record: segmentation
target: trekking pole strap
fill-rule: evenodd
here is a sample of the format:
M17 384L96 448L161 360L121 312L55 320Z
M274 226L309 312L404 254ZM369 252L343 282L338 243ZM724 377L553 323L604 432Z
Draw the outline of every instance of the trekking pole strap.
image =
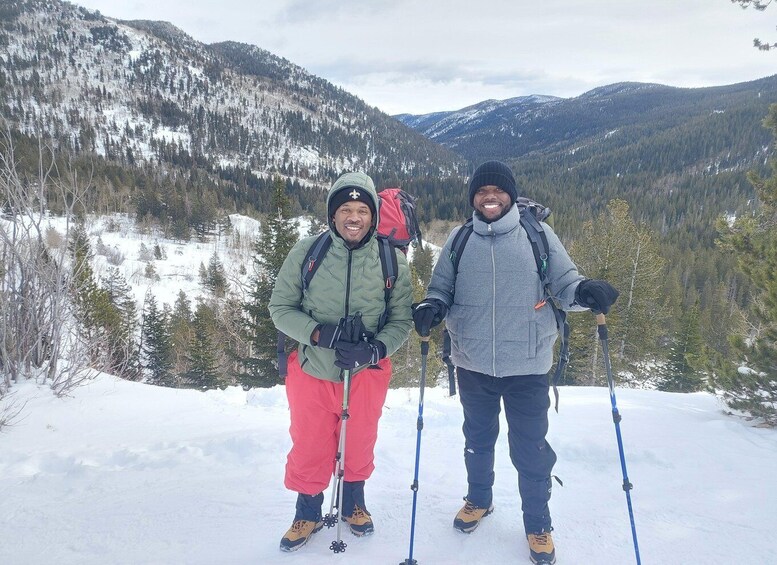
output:
M285 379L287 375L287 358L285 352L285 341L286 337L284 333L278 331L277 338L276 351L279 375L281 379Z
M456 389L455 368L450 358L451 350L451 342L450 335L447 329L443 329L443 338L442 359L446 366L448 371L449 391L449 396L456 396Z

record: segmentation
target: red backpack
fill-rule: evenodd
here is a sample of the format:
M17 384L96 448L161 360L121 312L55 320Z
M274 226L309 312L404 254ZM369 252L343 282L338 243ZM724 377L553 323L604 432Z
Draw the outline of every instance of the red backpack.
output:
M409 245L418 246L421 242L421 233L415 210L415 197L399 188L384 188L378 194L380 200L379 217L380 221L377 230L378 236L386 238L392 245L401 249L406 255Z

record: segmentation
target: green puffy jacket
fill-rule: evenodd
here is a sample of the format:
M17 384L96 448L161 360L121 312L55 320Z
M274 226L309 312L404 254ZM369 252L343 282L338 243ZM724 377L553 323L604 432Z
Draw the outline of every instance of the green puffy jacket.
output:
M335 231L331 217L329 220L332 243L304 294L302 289L301 270L316 236L300 240L292 249L280 269L269 305L270 314L277 329L299 342L299 362L306 373L324 380L341 382L341 370L334 365L335 355L333 350L311 345L310 337L317 325L323 323L338 324L342 317L360 312L365 326L370 332L377 332L378 320L386 308L383 274L380 262L378 243L373 232L365 244L355 249L349 249ZM388 356L394 353L406 340L412 325L412 292L407 261L403 253L395 249L398 262L398 274L391 296L386 324L374 338L385 344ZM378 208L378 196L370 177L362 173L349 173L339 178L328 192L327 203L333 194L345 186L361 188L368 192Z

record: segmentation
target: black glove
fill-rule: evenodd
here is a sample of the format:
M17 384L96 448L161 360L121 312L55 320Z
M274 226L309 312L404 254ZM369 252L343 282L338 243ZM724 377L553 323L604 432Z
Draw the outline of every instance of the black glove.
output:
M319 334L317 345L324 348L334 349L337 342L342 341L354 343L373 338L374 334L366 329L362 322L360 312L355 315L349 316L341 319L338 325L330 324L321 324L318 326Z
M600 313L607 314L619 295L619 291L607 282L602 280L586 279L579 283L575 295L575 300L579 305L588 307L595 313Z
M432 298L413 305L413 318L416 331L422 338L430 335L431 328L437 326L445 318L448 308L445 303L437 299Z
M362 321L362 314L359 312L341 319L339 326L341 332L338 341L354 343L362 341L368 341L374 337L374 333L367 330Z
M340 325L328 324L321 324L318 326L319 334L317 344L319 347L331 349L335 348L335 343L340 339L342 331Z
M364 365L373 365L386 356L386 347L380 340L371 340L354 343L341 341L336 343L335 352L336 359L335 365L341 369L352 370Z

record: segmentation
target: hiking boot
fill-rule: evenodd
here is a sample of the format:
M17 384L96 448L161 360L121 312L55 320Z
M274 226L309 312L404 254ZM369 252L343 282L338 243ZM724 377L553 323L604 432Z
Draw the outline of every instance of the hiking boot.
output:
M464 533L470 533L476 529L480 523L481 519L491 514L494 509L493 504L486 508L476 506L465 498L465 504L455 517L453 524L454 528Z
M323 521L313 521L301 519L295 521L281 540L280 545L281 551L288 552L296 551L307 543L311 536L322 529L323 525Z
M349 516L343 516L343 520L348 523L350 529L353 534L359 537L372 534L374 531L374 525L369 512L357 505L354 508L353 513Z
M527 535L530 551L530 557L532 562L538 565L551 565L556 562L555 555L555 551L552 537L550 532L542 532L540 533L533 533Z

